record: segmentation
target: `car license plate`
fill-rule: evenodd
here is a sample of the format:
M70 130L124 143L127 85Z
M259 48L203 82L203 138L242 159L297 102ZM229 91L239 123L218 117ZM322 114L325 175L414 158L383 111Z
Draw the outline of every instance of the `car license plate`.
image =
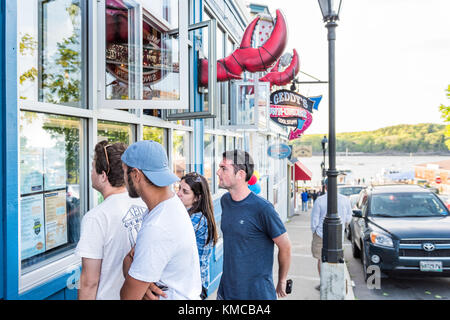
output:
M420 261L420 271L429 272L442 272L442 262L440 261Z

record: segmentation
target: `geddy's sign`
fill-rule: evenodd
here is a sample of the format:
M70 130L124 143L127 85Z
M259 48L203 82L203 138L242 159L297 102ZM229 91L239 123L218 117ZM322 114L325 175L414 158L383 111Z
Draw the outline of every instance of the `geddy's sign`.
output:
M270 101L270 116L272 120L281 125L291 127L292 129L289 134L289 141L300 137L303 132L309 127L312 122L312 113L313 109L318 109L318 104L320 103L321 97L307 98L295 92L284 90L279 90L271 94Z

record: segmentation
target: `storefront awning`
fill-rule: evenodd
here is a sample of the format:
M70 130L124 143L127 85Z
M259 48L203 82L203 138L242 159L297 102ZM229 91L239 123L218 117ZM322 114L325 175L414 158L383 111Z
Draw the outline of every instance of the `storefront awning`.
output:
M299 161L295 162L295 179L296 181L301 180L311 180L312 178L312 172L304 165Z

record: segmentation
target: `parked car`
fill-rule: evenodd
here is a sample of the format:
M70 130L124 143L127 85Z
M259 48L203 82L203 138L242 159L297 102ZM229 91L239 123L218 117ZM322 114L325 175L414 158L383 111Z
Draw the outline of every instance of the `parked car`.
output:
M439 197L444 203L447 207L449 210L450 208L450 196L448 195L440 194L438 195Z
M357 206L358 200L360 196L359 194L353 194L349 196L349 198L352 210L355 209L357 209ZM351 240L351 227L352 229L351 223L353 221L350 221L350 222L345 228L345 233L348 240Z
M382 272L387 274L404 273L416 273L424 275L450 276L450 221L449 210L435 193L418 186L410 185L396 185L394 186L378 186L363 190L360 197L359 208L353 210L352 229L352 250L354 258L362 258L363 270L366 280L369 275L367 269L369 265L377 265Z
M366 188L366 186L360 185L338 185L337 187L338 193L339 193L346 196L357 195L364 189Z

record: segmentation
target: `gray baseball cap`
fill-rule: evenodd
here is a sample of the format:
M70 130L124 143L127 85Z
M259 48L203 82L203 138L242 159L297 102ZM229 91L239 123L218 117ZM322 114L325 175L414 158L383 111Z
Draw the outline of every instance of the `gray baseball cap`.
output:
M150 140L146 140L142 141L139 141L129 146L122 155L121 160L128 166L141 170L151 182L160 187L168 186L180 180L169 168L167 155L162 145L157 142Z

